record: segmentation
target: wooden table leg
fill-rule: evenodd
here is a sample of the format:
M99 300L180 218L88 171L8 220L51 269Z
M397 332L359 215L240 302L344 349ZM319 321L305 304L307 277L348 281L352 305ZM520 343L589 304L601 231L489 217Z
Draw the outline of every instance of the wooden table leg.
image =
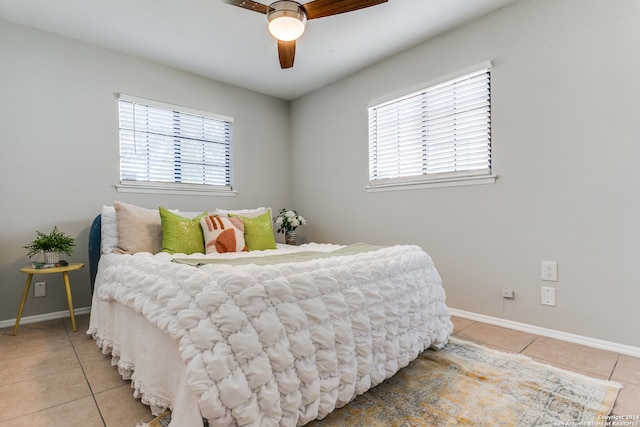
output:
M22 299L19 308L17 316L15 325L13 331L13 336L17 335L17 331L19 324L23 311L28 295L30 287L31 282L34 274L28 274L28 275L24 289Z
M72 297L68 275L68 271L67 273L66 271L62 273L63 275L68 305L69 310L72 324L73 331L77 333L76 323L75 319L73 306Z

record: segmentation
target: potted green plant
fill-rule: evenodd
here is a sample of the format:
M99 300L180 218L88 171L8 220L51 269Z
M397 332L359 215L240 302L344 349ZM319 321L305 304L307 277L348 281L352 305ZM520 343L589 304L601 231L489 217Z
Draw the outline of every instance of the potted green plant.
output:
M28 250L27 256L31 257L43 251L45 264L55 264L59 262L61 252L69 256L70 256L75 245L75 239L69 236L57 229L56 225L48 235L37 230L36 233L37 237L30 243L23 247Z

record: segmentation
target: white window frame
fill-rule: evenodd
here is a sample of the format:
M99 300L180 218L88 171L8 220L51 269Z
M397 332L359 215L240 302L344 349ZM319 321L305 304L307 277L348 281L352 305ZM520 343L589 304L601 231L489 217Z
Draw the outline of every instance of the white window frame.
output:
M120 120L119 132L120 164L119 170L120 178L119 184L115 185L117 192L164 194L212 195L212 193L223 196L234 196L238 193L232 189L232 161L231 152L232 148L231 129L229 129L229 134L225 141L228 146L229 157L226 172L229 177L228 185L197 184L169 181L136 180L123 178L122 159L123 159L122 146L124 137L122 120ZM230 128L233 122L232 117L212 113L181 106L174 105L154 100L147 99L125 94L117 94L119 118L121 114L122 103L137 104L173 112L177 115L194 116L208 120L220 121Z
M443 77L423 85L420 89L400 94L395 94L370 103L368 107L369 119L369 183L365 190L373 192L468 185L487 184L494 183L497 177L493 170L491 150L491 95L490 84L491 64L489 60L477 65ZM397 172L396 176L378 177L378 167L386 167L380 161L378 157L378 122L378 109L401 107L401 101L423 99L438 90L448 86L453 87L454 83L465 80L469 75L478 75L484 73L488 75L489 90L488 94L489 110L488 119L486 124L488 132L486 144L488 163L479 168L473 168L456 171L434 173L425 172L427 163L423 159L421 172L408 174L404 172ZM402 169L403 151L404 145L399 143L397 153L392 155L399 158L392 168ZM422 144L422 150L426 149L429 144L428 137L423 137L417 145ZM403 134L400 129L391 129L392 132L397 132L395 138L401 139ZM423 112L419 119L423 125L428 122Z

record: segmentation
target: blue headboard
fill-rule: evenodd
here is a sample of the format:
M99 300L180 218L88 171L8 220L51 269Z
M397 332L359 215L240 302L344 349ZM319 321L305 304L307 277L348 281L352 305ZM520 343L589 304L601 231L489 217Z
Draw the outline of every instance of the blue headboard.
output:
M88 252L91 292L93 293L98 266L101 253L101 215L98 215L93 221L89 233Z

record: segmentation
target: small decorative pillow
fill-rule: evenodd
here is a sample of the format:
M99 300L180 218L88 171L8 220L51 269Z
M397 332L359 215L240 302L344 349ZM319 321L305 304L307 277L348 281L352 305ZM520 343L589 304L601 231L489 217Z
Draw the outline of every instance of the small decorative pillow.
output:
M247 248L248 251L257 250L276 249L275 237L273 231L273 226L271 220L271 212L270 209L257 217L252 218L230 214L228 215L232 218L234 217L241 218L244 224L244 236Z
M116 224L118 240L118 251L122 253L134 254L140 252L147 252L155 254L162 250L162 232L160 216L158 211L116 201L115 200L114 205L116 217Z
M206 253L218 253L246 251L244 235L244 225L241 218L230 218L211 215L202 217L200 221L204 236L204 241Z
M161 220L162 230L162 251L172 254L177 253L189 254L196 253L205 253L203 232L200 223L201 218L208 213L203 213L192 219L186 218L171 212L167 209L160 207L159 212Z

